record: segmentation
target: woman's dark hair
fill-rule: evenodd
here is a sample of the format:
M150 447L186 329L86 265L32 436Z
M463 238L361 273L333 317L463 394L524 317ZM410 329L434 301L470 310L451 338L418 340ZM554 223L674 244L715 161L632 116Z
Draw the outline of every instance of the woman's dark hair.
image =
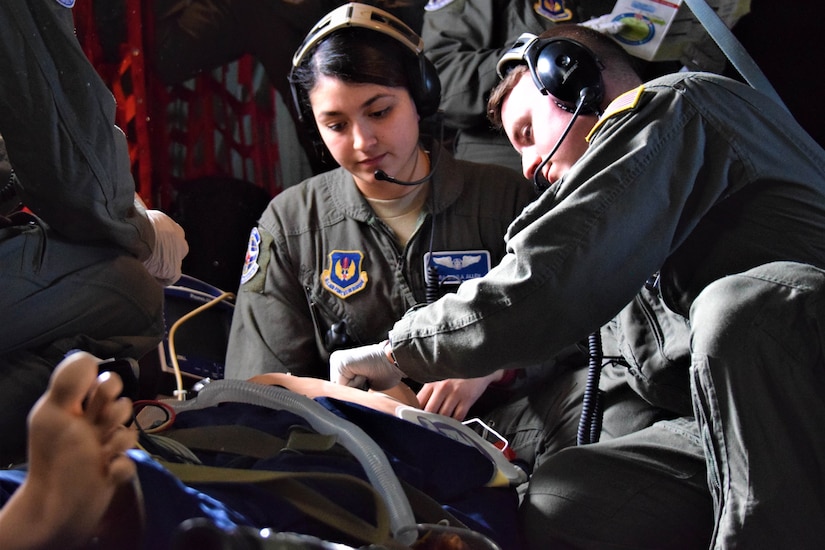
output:
M413 66L417 70L417 58L410 50L393 38L378 32L368 29L352 27L335 32L317 45L300 66L293 69L290 78L294 91L299 95L298 99L302 113L308 120L312 119L308 95L322 75L341 79L346 82L354 83L375 84L390 87L403 87L410 90L411 86L410 75Z

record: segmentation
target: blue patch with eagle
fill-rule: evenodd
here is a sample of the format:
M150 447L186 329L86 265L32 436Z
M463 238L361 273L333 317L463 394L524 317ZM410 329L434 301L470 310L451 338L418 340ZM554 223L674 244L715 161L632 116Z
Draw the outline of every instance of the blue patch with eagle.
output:
M321 278L322 286L340 298L345 299L365 288L368 281L368 274L362 270L363 253L359 251L350 251L334 250L329 255L329 268L322 271Z

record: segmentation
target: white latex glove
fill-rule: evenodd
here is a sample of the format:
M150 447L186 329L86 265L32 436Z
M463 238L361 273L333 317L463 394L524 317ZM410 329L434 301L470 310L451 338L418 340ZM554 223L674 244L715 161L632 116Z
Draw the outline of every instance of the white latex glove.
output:
M385 349L386 342L354 348L334 351L330 357L330 380L339 384L359 388L364 386L368 382L370 388L379 391L387 390L399 384L401 380L405 375L387 356Z
M159 210L145 210L155 232L155 245L151 256L143 262L148 271L164 286L172 284L179 279L182 273L182 261L189 249L183 228L167 215Z

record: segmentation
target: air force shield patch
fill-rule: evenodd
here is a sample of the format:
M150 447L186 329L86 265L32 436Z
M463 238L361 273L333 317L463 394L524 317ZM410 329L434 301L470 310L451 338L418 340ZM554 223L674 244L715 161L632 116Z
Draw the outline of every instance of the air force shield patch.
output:
M56 0L57 3L67 8L71 8L75 5L75 0Z
M329 268L324 270L321 275L321 280L323 287L344 300L348 297L364 289L368 280L368 274L362 270L363 253L359 251L346 251L334 250L329 255Z
M251 231L241 277L241 284L248 282L258 271L260 268L258 261L260 254L261 237L257 227L253 227Z
M564 0L560 1L550 0L537 0L534 4L534 11L539 15L547 19L556 23L560 22L569 21L573 18L573 14L571 10L565 6Z

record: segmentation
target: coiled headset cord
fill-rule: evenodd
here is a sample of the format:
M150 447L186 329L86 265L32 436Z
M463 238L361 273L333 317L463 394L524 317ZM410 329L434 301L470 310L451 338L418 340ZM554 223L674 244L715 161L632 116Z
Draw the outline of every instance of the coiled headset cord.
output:
M11 177L8 182L0 190L0 202L7 200L11 198L16 194L16 190L14 188L14 183Z
M429 260L426 269L425 292L425 300L428 305L438 300L440 291L440 285L438 269L433 260L433 251L434 235L436 230L435 217L436 219L435 204L435 184L431 185L429 198L430 204L430 214L431 226L429 244ZM436 155L432 163L431 173L434 175L440 155L440 148L443 144L444 134L443 114L439 112L436 122L439 132L438 139L433 139L432 150L432 155Z
M604 393L598 388L603 356L601 337L600 331L598 330L588 337L588 374L583 399L582 409L577 434L577 445L583 445L598 442L602 425Z
M15 210L19 207L19 201L16 203L8 205L3 204L16 197L17 193L15 186L15 178L14 173L12 170L7 181L0 189L0 205L5 205L0 207L8 212L0 210L0 215L5 215Z

